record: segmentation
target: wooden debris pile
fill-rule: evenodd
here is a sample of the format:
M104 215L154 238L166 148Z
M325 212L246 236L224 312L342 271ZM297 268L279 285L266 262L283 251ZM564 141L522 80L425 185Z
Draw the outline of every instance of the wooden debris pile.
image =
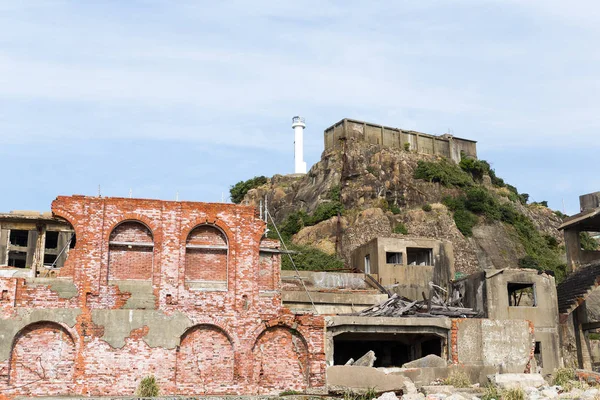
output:
M463 306L460 296L452 295L453 299L448 299L446 290L430 282L430 294L428 299L423 292L423 300L411 300L395 294L383 302L353 314L358 316L379 317L438 317L442 316L449 317L457 317L466 318L479 316L479 312Z

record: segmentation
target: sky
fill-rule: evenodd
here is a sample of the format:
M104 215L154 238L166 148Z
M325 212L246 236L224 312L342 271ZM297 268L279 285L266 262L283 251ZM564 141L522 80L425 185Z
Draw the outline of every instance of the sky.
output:
M488 160L498 175L537 201L548 200L550 207L571 214L579 212L578 195L600 190L600 181L595 160L599 151L600 105L600 3L592 1L535 0L305 1L216 1L0 0L0 158L3 166L0 210L48 210L55 196L76 194L150 198L217 202L228 199L229 186L257 175L293 173L293 132L290 119L296 114L306 117L305 159L309 167L319 161L323 148L323 131L340 119L350 118L438 135L448 133L478 141L478 158Z

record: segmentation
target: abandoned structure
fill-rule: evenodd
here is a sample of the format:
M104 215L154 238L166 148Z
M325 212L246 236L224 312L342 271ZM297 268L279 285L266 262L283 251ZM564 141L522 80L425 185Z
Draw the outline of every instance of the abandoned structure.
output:
M280 274L279 242L264 238L265 224L249 206L134 199L75 196L58 198L52 203L53 219L59 219L78 236L63 266L54 276L0 277L0 391L10 397L70 394L105 396L133 394L140 380L151 373L157 378L163 394L239 394L278 393L285 389L322 391L334 386L367 387L375 380L384 387L407 375L420 385L448 374L449 369L438 365L414 369L409 362L432 354L470 374L472 381L484 382L488 373L503 371L521 372L536 366L536 342L541 343L541 366L547 369L560 362L554 348L552 317L537 317L555 299L551 277L507 270L470 280L452 292L452 304L471 301L483 318L419 317L419 313L401 318L362 316L357 312L387 299L390 293L368 273L342 274L308 272ZM404 254L418 246L431 249L430 256L417 255L413 267L420 267L429 278L439 267L439 285L450 289L452 248L442 242L408 239L393 248ZM513 288L526 289L533 283L535 303L504 306ZM370 351L374 351L372 362L366 366L346 365L350 359L357 360ZM373 242L375 250L389 242L382 238Z
M77 235L77 244L55 278L0 278L0 392L10 396L23 395L37 396L58 394L111 395L133 394L142 376L156 375L164 394L243 393L277 393L286 389L302 390L325 385L324 322L321 316L291 314L281 304L278 242L262 239L266 227L251 207L233 205L75 196L57 198L52 205L53 214L72 226Z
M600 284L600 251L584 249L581 242L582 234L596 236L600 230L600 191L580 196L580 206L581 212L565 219L559 229L563 230L564 234L567 257L567 267L572 272L558 287L558 305L560 316L561 336L563 343L563 351L568 363L576 365L580 368L597 370L600 365L600 359L594 356L594 348L598 346L590 341L590 333L597 333L600 328L600 322L590 314L588 308L596 306L600 299L600 290L597 289Z
M451 242L424 238L388 238L378 237L357 248L352 254L352 266L367 274L372 276L382 285L403 296L413 299L420 299L423 292L429 293L429 282L439 285L447 285L454 276L454 258Z
M393 148L403 149L424 154L443 156L458 163L463 155L470 157L477 158L476 141L454 137L453 135L447 134L439 136L384 126L346 118L326 129L324 133L324 145L325 151L342 148L344 140L355 140L377 145L381 145Z
M27 212L23 211L0 214L0 266L6 266L24 269L28 268L30 276L44 276L62 267L68 255L69 249L75 246L74 232L71 227L62 220L55 218L49 213Z

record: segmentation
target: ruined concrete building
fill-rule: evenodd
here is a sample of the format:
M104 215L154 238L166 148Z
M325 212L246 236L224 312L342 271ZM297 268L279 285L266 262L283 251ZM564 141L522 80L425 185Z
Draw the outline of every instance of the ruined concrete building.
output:
M143 376L155 375L163 395L277 394L286 389L320 393L342 389L400 390L408 377L420 386L459 370L468 374L472 382L485 383L492 372L549 372L563 364L564 345L569 336L576 339L582 366L587 356L581 350L585 329L600 328L584 322L580 294L594 288L587 277L600 275L600 262L584 273L575 272L556 292L554 277L534 270L509 269L487 270L454 281L453 245L446 241L407 236L400 238L377 237L356 248L352 254L353 272L282 271L280 242L265 238L266 225L252 207L228 204L76 196L58 197L52 204L52 214L18 213L0 214L0 392L8 397L68 395L95 396L132 396ZM345 119L324 132L326 148L340 145L346 139L359 140L445 156L458 162L463 154L476 157L475 142L448 136L438 137ZM565 236L569 229L595 229L593 212L565 221ZM570 258L581 260L574 245Z
M455 137L449 134L437 136L419 132L384 126L346 118L326 129L324 135L324 145L325 151L342 148L344 140L354 140L388 147L408 150L423 154L443 156L458 163L463 155L470 157L477 158L476 141Z
M357 312L387 299L390 294L369 273L340 274L306 272L280 277L280 243L264 238L265 225L248 206L134 199L74 196L57 198L52 205L53 219L77 234L76 244L56 276L0 277L0 390L10 396L27 395L35 396L68 394L117 396L133 394L142 376L155 375L164 394L240 394L277 393L285 389L322 391L336 386L367 387L375 380L393 386L406 375L421 384L448 374L447 367L406 368L410 362L432 354L468 373L475 382L498 370L519 372L538 367L545 370L561 363L556 350L556 319L551 312L555 303L554 278L522 271L504 270L491 275L472 277L454 284L456 298L481 312L481 318L420 317L416 314L399 318L360 316ZM385 264L422 269L427 277L438 276L438 283L450 289L451 249L444 243L415 238L391 245L384 239L373 242L373 255L382 244L400 254ZM413 275L415 288L424 289L422 277L415 272L399 274L408 289ZM526 296L532 303L511 304L508 300L517 291L534 287ZM350 359L356 360L373 350L375 356L366 366L346 365ZM418 246L432 250L430 254L412 252Z

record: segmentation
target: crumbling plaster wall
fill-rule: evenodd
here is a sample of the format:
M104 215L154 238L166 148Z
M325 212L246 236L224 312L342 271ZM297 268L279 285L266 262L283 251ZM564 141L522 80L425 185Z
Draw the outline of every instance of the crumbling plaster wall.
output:
M259 264L259 249L265 226L255 215L251 207L231 205L74 196L57 198L52 204L53 212L71 222L77 234L77 244L59 278L39 282L8 278L0 279L0 364L0 391L10 397L71 394L98 396L132 395L141 379L148 374L155 374L163 394L259 394L324 386L324 326L322 318L311 315L296 316L282 307L279 285L279 256L267 266ZM205 288L199 291L185 284L186 239L193 228L206 224L219 227L229 239L227 290ZM112 230L124 221L139 221L151 230L154 243L151 275L145 280L124 278L119 281L109 281L109 240ZM60 378L48 373L52 359L41 353L32 360L35 348L44 349L57 343L65 349L53 357L72 358L73 369L65 369ZM266 288L261 288L260 268L273 268L267 274L273 277ZM279 377L271 371L288 370L287 375ZM197 345L208 340L212 346ZM273 242L264 245L273 248Z

